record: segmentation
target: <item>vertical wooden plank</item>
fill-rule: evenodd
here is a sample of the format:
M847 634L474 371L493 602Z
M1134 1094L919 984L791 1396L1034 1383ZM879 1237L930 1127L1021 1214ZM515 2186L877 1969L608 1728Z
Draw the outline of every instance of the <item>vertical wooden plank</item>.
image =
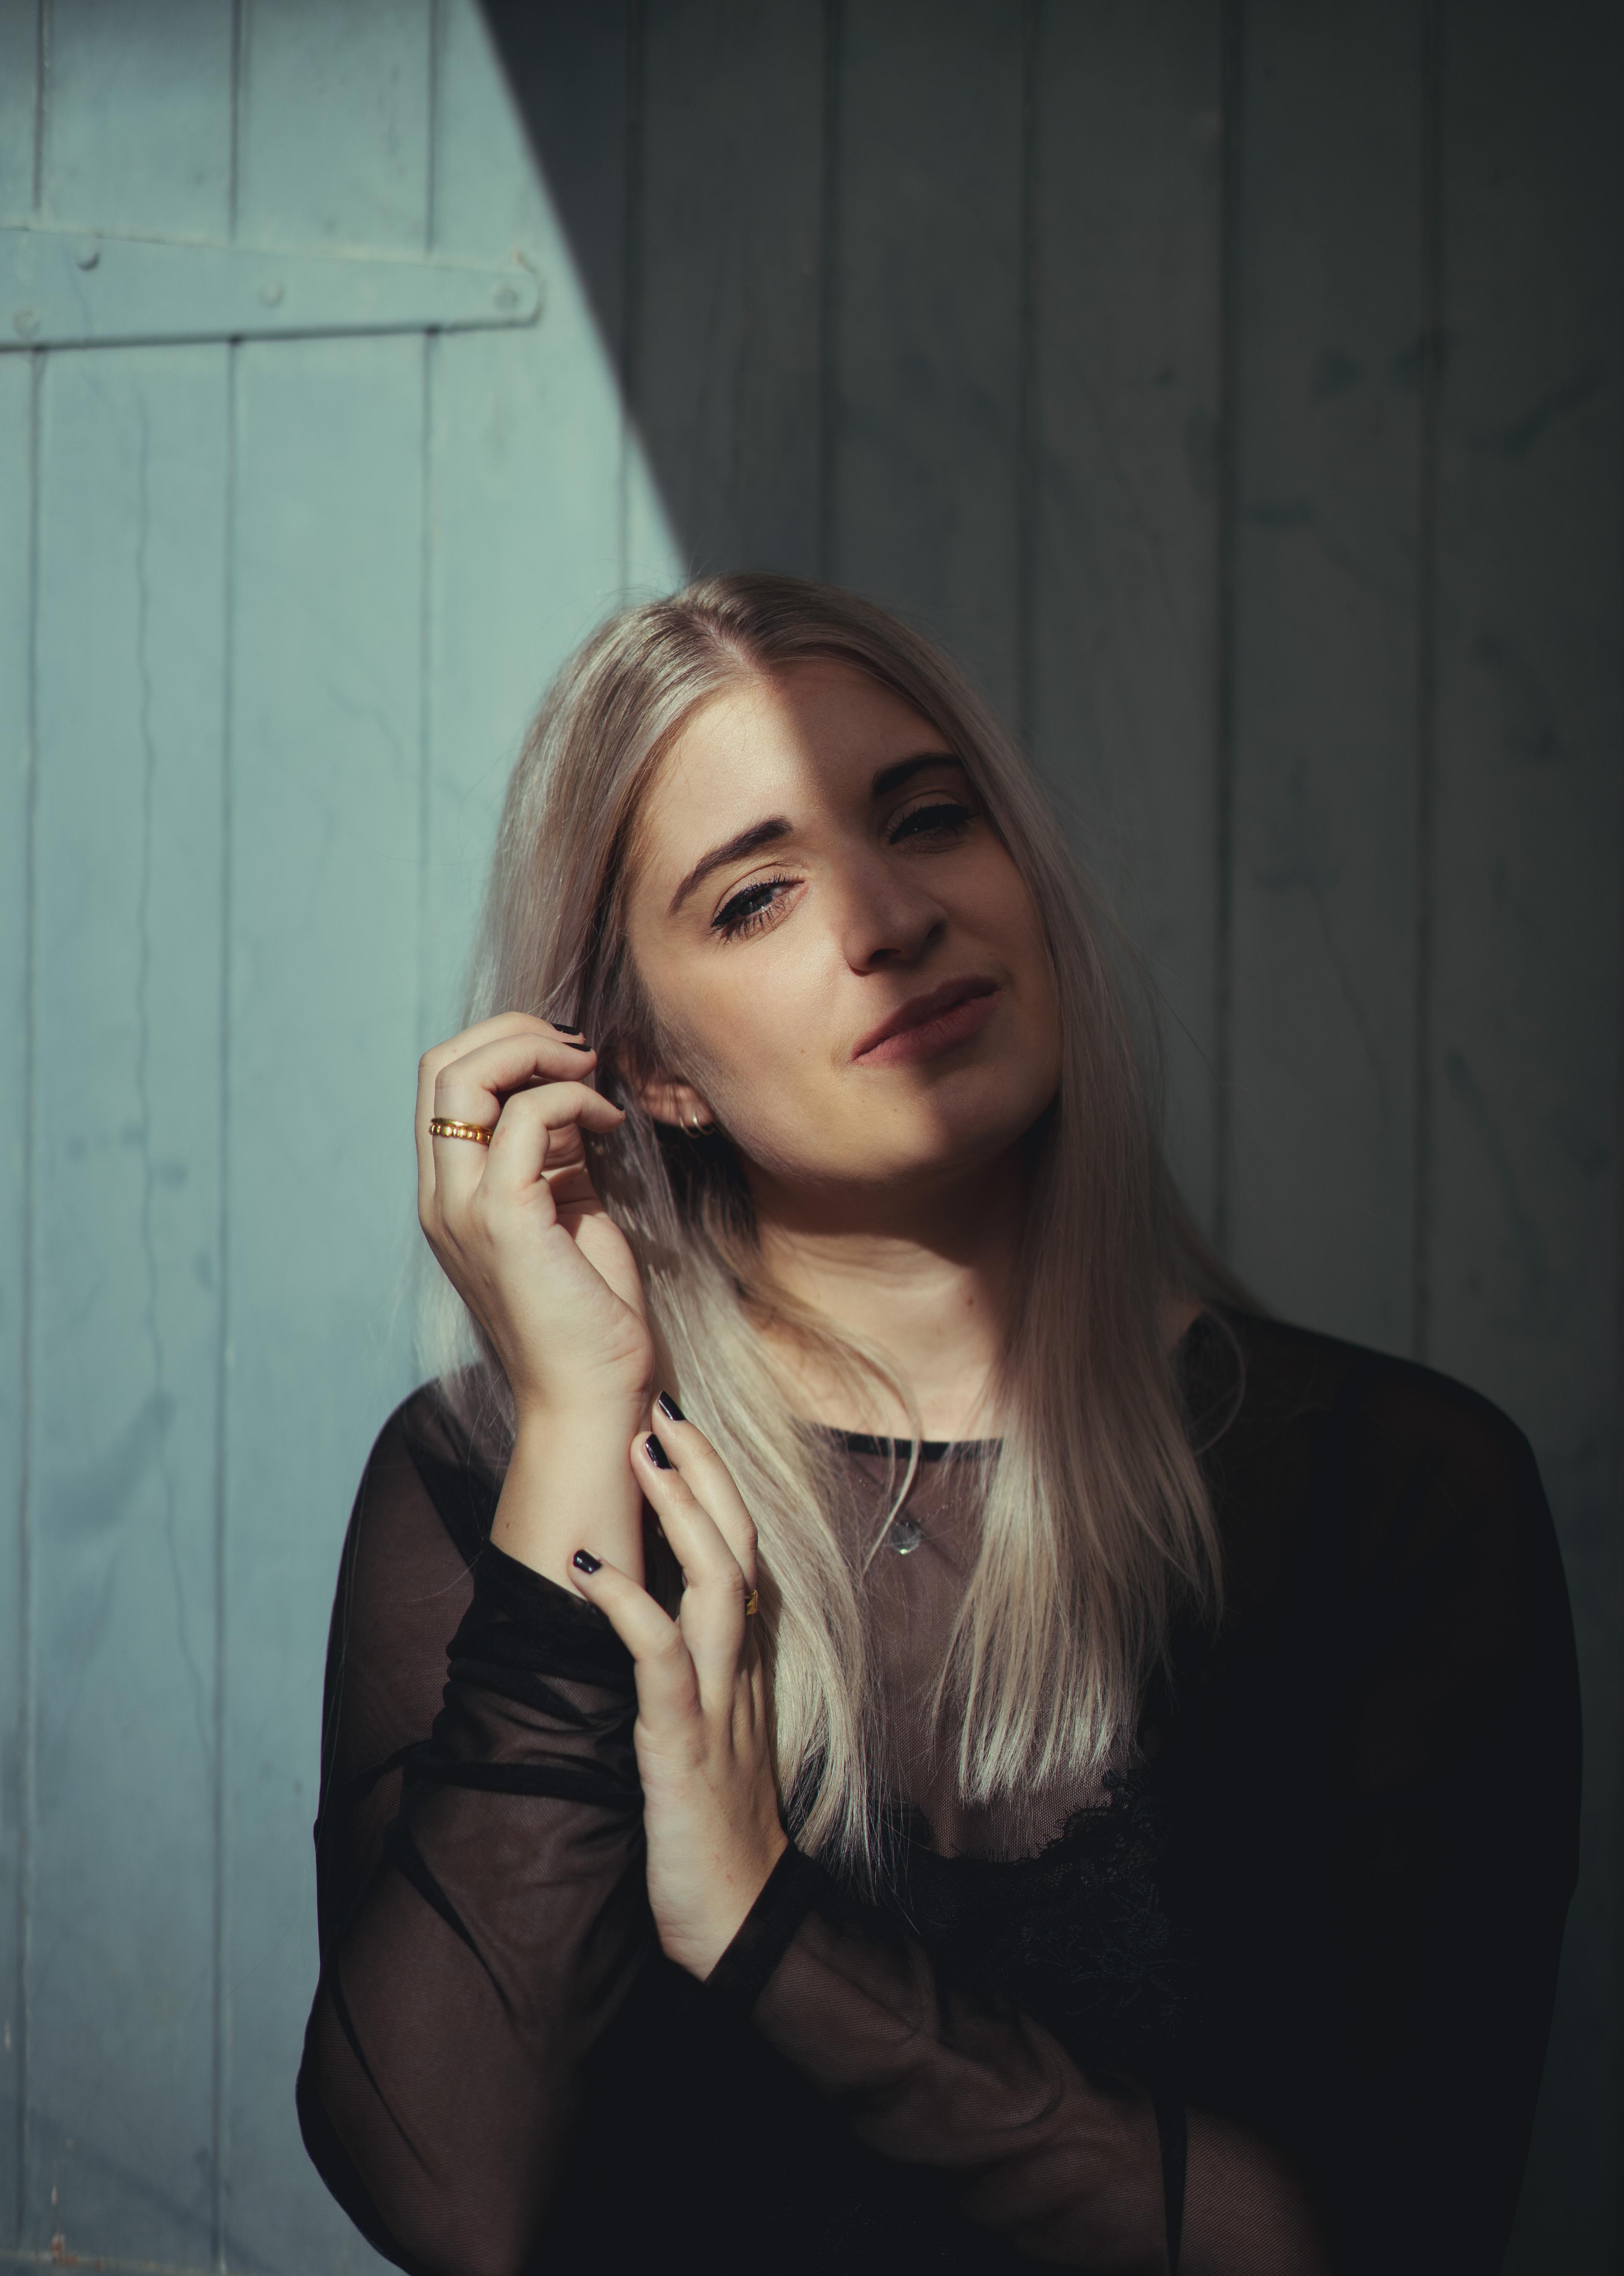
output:
M416 1048L421 347L406 341L284 343L239 352L231 810L231 907L228 1168L233 1214L229 1267L226 1596L229 1760L227 1903L231 2061L226 2114L231 2229L246 2260L282 2271L369 2265L301 2155L290 2093L316 1964L309 1838L315 1802L323 1631L345 1519L368 1445L407 1377L393 1324L412 1227L410 1106Z
M1217 626L1220 65L1218 0L1108 0L1108 4L1042 9L1035 64L1033 558L1029 699L1031 747L1077 834L1081 854L1119 913L1166 1001L1171 1146L1177 1174L1196 1216L1210 1228L1215 1195L1218 907Z
M33 217L35 186L35 129L38 91L39 11L36 0L0 0L0 223L25 223Z
M413 1238L410 1112L417 1042L425 402L423 342L410 338L250 345L238 352L230 791L228 1171L232 1229L229 1264L224 1612L227 1643L226 1986L231 2052L224 2119L230 2237L242 2263L329 2275L376 2263L308 2166L297 2135L291 2090L316 1966L309 1831L315 1801L322 1658L338 1544L367 1445L410 1377L400 1286ZM245 28L239 232L246 239L424 246L429 209L430 11L427 0L367 0L353 9L252 7Z
M239 229L246 241L307 247L325 245L423 247L429 186L430 0L346 0L341 8L316 0L244 0L242 67L247 97L239 108Z
M37 1816L31 1863L28 2242L198 2264L213 2244L215 1621L214 1520L218 1271L221 541L224 456L224 350L174 349L50 359L42 453L38 792L33 1598Z
M195 2263L214 2251L216 1681L215 1491L217 1433L220 800L224 351L189 349L49 359L44 375L38 573L38 778L35 853L37 1097L34 1131L32 1586L36 1820L31 1853L26 2241ZM54 222L211 236L225 225L230 125L230 17L189 0L132 12L58 0L46 21L49 62L40 156L41 211ZM108 1899L108 1855L121 1859L119 1901Z
M483 259L515 246L542 273L546 306L539 325L524 330L446 337L430 345L430 529L421 1049L458 1024L467 952L501 799L530 713L562 656L619 598L622 578L619 516L623 432L616 343L625 164L626 28L623 9L499 11L500 53L474 0L445 0L436 71L434 245L444 253ZM552 170L543 176L526 130Z
M0 360L0 527L11 534L0 556L0 1052L13 1076L14 1109L0 1142L0 2235L10 2241L20 2231L25 2074L24 1878L32 1830L29 1817L27 1453L28 1363L29 1122L33 1036L30 879L33 733L32 607L34 359L9 355Z
M1439 640L1430 1357L1501 1401L1533 1438L1559 1522L1572 1588L1586 1694L1588 1809L1582 1886L1570 1921L1562 1997L1514 2267L1598 2272L1618 2265L1617 2056L1619 1076L1620 888L1624 868L1620 626L1624 625L1624 293L1617 230L1624 202L1624 27L1615 8L1583 3L1535 12L1502 1L1447 7L1444 34L1445 353L1439 538Z
M814 575L818 568L825 5L822 0L672 0L649 13L644 56L637 316L632 376L634 413L672 527L694 569L763 567Z
M223 234L227 216L231 157L231 11L215 0L144 0L139 8L110 7L106 0L53 0L49 15L49 74L42 170L43 210L54 224L199 237Z
M1356 11L1326 11L1295 0L1258 0L1246 10L1241 116L1238 474L1233 658L1233 1089L1234 1180L1230 1240L1236 1266L1273 1305L1315 1325L1394 1350L1410 1347L1415 1010L1420 281L1421 25L1415 0L1377 0Z
M927 0L853 0L841 10L843 49L839 93L836 391L831 574L923 622L969 671L1007 721L1018 708L1018 451L1020 439L1023 178L1022 11L1001 0L967 0L947 11Z

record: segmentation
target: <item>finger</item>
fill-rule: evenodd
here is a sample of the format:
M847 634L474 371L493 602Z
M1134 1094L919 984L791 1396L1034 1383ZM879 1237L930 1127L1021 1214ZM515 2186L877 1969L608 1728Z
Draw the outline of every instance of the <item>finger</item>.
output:
M530 1013L506 1012L471 1024L468 1028L437 1043L423 1055L421 1065L426 1069L430 1085L442 1066L489 1043L516 1035L534 1034L547 1036L565 1036L578 1043L585 1040L579 1029L565 1029Z
M496 1039L442 1066L432 1086L433 1115L492 1127L506 1097L545 1081L587 1080L596 1065L596 1056L584 1044L573 1044L550 1034L528 1033Z
M581 1081L551 1082L512 1096L503 1104L487 1153L482 1182L487 1198L493 1202L538 1199L537 1186L549 1189L548 1170L583 1160L580 1133L584 1129L603 1136L619 1127L625 1118L623 1110Z
M657 1438L648 1435L636 1443L632 1455L634 1473L681 1567L686 1584L678 1620L697 1671L702 1697L707 1707L725 1705L733 1696L740 1670L748 1656L749 1621L745 1610L750 1586L723 1533L675 1469L661 1467L668 1459Z
M581 1072L581 1052L568 1048L555 1028L528 1014L510 1013L477 1023L426 1052L420 1060L414 1118L418 1155L420 1216L425 1218L435 1188L435 1155L428 1125L436 1115L491 1126L500 1101L480 1101L470 1093L470 1111L464 1112L436 1104L436 1087L444 1070L494 1044L521 1051L528 1043L534 1055L550 1044L557 1057L557 1073L567 1075Z
M672 1399L662 1392L651 1410L652 1427L686 1485L719 1529L751 1588L757 1581L757 1530L725 1463L700 1429L686 1418Z
M641 1718L656 1736L696 1721L701 1712L700 1688L693 1660L680 1629L642 1588L617 1567L583 1550L575 1553L572 1578L581 1595L603 1611L634 1661Z
M435 1096L444 1107L457 1112L463 1102L475 1103L482 1095L497 1099L533 1081L581 1076L584 1068L596 1066L596 1053L585 1040L572 1040L547 1031L516 1034L490 1040L449 1060L436 1075Z
M558 1166L554 1149L562 1143L564 1161L585 1162L578 1130L584 1127L603 1134L620 1127L624 1111L581 1082L552 1084L513 1096L501 1107L486 1145L460 1136L432 1135L435 1187L423 1222L429 1233L459 1242L475 1204L543 1203L546 1225L555 1222L558 1213L547 1175L550 1162Z

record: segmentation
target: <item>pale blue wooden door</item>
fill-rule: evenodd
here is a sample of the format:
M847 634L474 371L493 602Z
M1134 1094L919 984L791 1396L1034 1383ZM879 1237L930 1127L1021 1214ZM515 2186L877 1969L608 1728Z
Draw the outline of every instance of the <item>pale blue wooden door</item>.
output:
M4 1615L6 1755L0 2251L309 2276L376 2265L303 2159L291 2095L315 1964L310 1848L325 1612L349 1498L372 1432L412 1379L406 1288L414 1248L409 1120L416 1055L449 1021L493 807L527 712L564 649L620 593L627 511L637 497L613 381L469 0L345 0L344 6L4 0L0 19L0 224L6 231L0 390L0 1049L11 1076L0 1151L0 1444L7 1472ZM334 331L360 320L397 325L383 337Z
M1429 1359L1503 1402L1535 1440L1572 1575L1589 1705L1589 1832L1514 2269L1600 2273L1616 2257L1618 1070L1624 382L1622 16L1600 0L1385 0L1358 10L1274 0L0 0L0 1064L11 1075L0 1130L0 2262L61 2249L125 2265L318 2276L370 2265L296 2143L291 2088L315 1964L308 1849L323 1621L346 1505L371 1432L408 1377L413 1061L449 1024L495 805L529 707L567 645L624 592L665 587L690 563L828 573L904 609L945 638L1028 741L1170 1000L1174 1152L1193 1207L1265 1299L1304 1324ZM497 273L539 282L541 315L496 307Z

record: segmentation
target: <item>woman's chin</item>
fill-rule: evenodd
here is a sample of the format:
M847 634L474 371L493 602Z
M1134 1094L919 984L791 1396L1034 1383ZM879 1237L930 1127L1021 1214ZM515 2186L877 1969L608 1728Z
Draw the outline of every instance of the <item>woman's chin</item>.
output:
M869 1195L917 1195L930 1188L951 1189L975 1180L1013 1156L1042 1109L1022 1121L1013 1121L1006 1111L1000 1116L909 1127L898 1118L877 1119L872 1130L856 1133L811 1159L800 1149L760 1164L760 1173L768 1188L828 1196L842 1189ZM758 1196L771 1209L766 1192Z

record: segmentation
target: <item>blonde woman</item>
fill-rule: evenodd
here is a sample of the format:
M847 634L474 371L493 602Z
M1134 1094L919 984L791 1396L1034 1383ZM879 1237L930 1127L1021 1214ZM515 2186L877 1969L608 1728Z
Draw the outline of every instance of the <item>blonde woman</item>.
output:
M1031 776L961 679L914 633L858 599L790 580L718 578L612 620L561 675L530 733L507 797L468 1027L423 1059L417 1112L421 1221L443 1273L438 1373L381 1436L356 1500L333 1620L318 1848L323 1966L300 2088L307 2143L332 2189L380 2250L423 2276L520 2276L524 2270L1080 2268L1217 2276L1494 2270L1517 2198L1575 1857L1577 1707L1567 1597L1529 1451L1502 1415L1443 1377L1254 1316L1181 1212L1158 1156L1153 1099L1091 908Z

